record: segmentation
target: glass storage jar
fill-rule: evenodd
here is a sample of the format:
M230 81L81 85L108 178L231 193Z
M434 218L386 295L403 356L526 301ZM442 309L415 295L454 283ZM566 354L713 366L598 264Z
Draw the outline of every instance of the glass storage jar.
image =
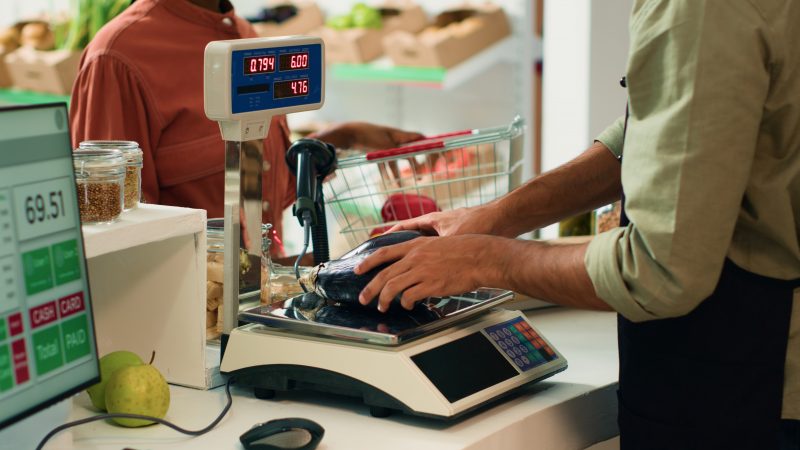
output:
M224 221L221 217L207 220L207 255L206 318L207 340L213 341L218 339L222 331L223 325L223 293L224 281L223 260L225 247L224 242ZM270 250L271 241L269 237L272 224L262 224L262 257L260 263L240 248L239 261L240 307L248 299L254 298L259 289L256 279L256 269L260 270L260 302L264 304L270 293L269 284L271 267Z
M279 264L273 263L271 267L269 284L270 286L269 295L266 303L262 296L262 303L269 304L280 302L304 293L303 289L300 285L292 266L284 266ZM304 265L299 267L300 276L306 275L312 268Z
M123 209L123 194L126 166L126 161L122 153L117 150L103 150L77 149L73 154L73 163L76 180L80 216L82 224L97 224L112 223L118 219Z
M124 210L131 210L137 208L141 198L141 173L143 165L143 153L136 141L110 140L91 140L81 142L78 148L85 149L112 149L121 151L126 159L126 172L124 184Z
M620 226L621 206L621 201L616 201L616 202L606 205L595 210L594 215L594 224L595 234L599 234L614 228Z

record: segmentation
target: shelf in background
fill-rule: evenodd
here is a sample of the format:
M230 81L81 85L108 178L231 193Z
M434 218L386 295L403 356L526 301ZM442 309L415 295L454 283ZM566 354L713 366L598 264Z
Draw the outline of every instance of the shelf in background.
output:
M445 90L450 89L478 75L493 65L508 59L513 53L513 46L512 39L507 38L480 52L458 65L448 69L440 67L420 67L394 66L388 57L383 57L373 62L364 64L330 64L332 77L338 80L379 82L391 84L413 85L426 86Z
M86 225L82 226L85 245L86 258L91 258L137 246L160 241L179 236L197 233L205 230L206 224L206 214L204 210L149 204L140 204L137 209L124 212L118 221L108 225Z
M37 104L59 102L66 102L68 105L70 101L70 96L66 95L59 95L26 91L10 88L0 88L0 106L4 105Z

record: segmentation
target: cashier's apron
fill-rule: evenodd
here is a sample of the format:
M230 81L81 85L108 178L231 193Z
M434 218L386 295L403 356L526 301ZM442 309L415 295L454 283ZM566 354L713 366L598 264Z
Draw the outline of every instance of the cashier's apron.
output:
M618 314L619 378L619 421L621 450L738 449L771 450L779 447L785 360L791 314L793 290L799 282L774 279L751 273L726 260L716 288L695 310L682 317L634 323ZM626 226L629 222L625 212L623 195L621 225Z

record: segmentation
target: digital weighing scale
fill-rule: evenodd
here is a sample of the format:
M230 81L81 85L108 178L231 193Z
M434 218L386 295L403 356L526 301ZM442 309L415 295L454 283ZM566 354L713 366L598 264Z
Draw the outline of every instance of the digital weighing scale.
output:
M293 36L212 42L207 46L205 60L205 96L207 117L218 121L226 144L225 259L225 325L221 373L235 376L238 384L254 387L258 397L269 398L277 391L308 389L360 397L375 416L385 416L394 411L443 419L461 416L523 387L566 369L566 359L530 324L522 312L494 308L513 297L512 292L485 288L459 296L429 299L417 306L435 315L398 314L394 316L360 308L350 309L317 297L301 296L267 306L253 306L240 312L238 302L238 247L243 244L240 233L258 229L260 217L246 207L256 199L243 194L244 178L262 175L244 173L254 165L243 163L249 148L260 148L272 115L320 108L324 100L324 45L319 38ZM249 324L234 328L233 317ZM322 315L323 309L334 314ZM251 255L258 250L246 249Z

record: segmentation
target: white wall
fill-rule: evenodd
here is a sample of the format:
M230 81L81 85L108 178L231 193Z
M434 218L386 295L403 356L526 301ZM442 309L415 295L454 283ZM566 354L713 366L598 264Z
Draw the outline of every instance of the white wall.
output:
M546 0L544 19L543 61L542 166L544 171L552 169L572 159L588 147L596 136L625 111L626 91L619 84L619 80L626 70L628 47L628 19L633 0ZM554 237L558 232L553 226L542 231L542 237Z

